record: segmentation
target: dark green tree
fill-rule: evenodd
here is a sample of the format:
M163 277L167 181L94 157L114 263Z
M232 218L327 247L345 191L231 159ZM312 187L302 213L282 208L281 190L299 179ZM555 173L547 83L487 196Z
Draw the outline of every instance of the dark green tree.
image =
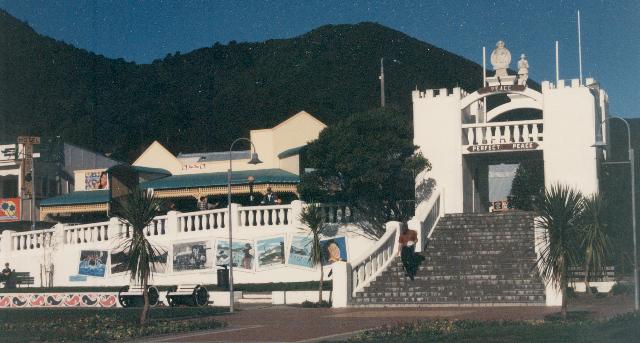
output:
M542 160L524 160L519 165L512 183L511 192L509 199L509 204L511 208L530 211L534 209L534 203L538 197L542 195L544 191L544 169Z
M345 202L353 208L355 215L370 234L381 236L384 232L384 223L390 220L407 221L413 214L415 195L414 185L415 176L431 164L421 155L416 153L411 124L401 112L388 109L376 109L351 115L339 123L324 130L318 139L307 147L306 155L308 166L316 170L311 173L303 176L299 189L302 199L308 201L330 201Z
M564 185L556 184L546 190L542 196L535 202L535 208L538 212L537 223L539 228L544 231L544 235L548 238L548 244L542 247L538 263L542 266L541 275L547 282L551 282L562 290L562 302L561 315L566 320L567 302L567 296L566 291L569 280L569 267L578 265L580 255L579 238L579 233L583 210L582 193Z
M159 257L162 253L158 248L154 247L148 239L144 229L151 223L162 203L160 200L154 197L152 192L148 192L140 189L134 189L129 195L118 202L114 209L114 213L119 217L121 221L130 225L132 229L132 233L129 238L124 239L123 246L123 250L128 252L129 256L128 267L130 271L130 279L143 287L143 291L144 305L140 315L140 325L145 325L147 320L150 305L148 289L148 283L153 271L154 263L158 263Z
M580 235L581 237L581 247L584 255L583 261L585 276L585 285L587 294L590 294L590 273L600 273L606 265L608 256L610 253L611 243L608 234L608 226L605 220L606 209L607 205L603 197L599 194L594 194L583 199L583 205L581 229Z

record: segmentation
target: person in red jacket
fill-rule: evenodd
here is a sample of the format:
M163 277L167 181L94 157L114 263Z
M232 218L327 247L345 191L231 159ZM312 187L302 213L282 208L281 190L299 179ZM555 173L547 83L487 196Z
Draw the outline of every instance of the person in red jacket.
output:
M418 262L415 253L415 246L418 241L417 231L408 229L407 223L402 223L401 228L399 240L399 244L398 255L400 255L402 260L403 266L408 277L413 281L418 267Z

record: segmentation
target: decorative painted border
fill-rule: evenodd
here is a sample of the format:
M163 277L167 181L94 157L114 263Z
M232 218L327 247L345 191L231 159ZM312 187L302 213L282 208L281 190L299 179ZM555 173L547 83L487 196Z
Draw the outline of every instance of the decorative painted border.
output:
M0 308L18 308L41 307L91 307L98 308L119 307L117 297L118 293L46 293L42 294L26 293L5 293L0 295Z

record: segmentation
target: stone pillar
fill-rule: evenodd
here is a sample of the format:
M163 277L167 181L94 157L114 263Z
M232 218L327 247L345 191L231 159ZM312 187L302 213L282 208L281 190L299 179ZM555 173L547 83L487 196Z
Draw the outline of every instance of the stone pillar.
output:
M15 233L15 231L10 230L6 230L1 233L0 249L0 256L4 260L6 260L8 256L10 256L12 250L11 234Z
M120 219L117 217L111 217L109 218L108 231L108 236L112 239L120 239L125 237L125 233L121 231L121 226Z
M303 227L303 225L300 220L300 217L303 211L307 204L304 202L299 200L295 200L291 202L292 211L291 212L290 225L294 228L299 228Z
M234 203L231 204L230 218L227 218L227 222L228 224L231 220L232 226L234 230L238 229L240 226L239 208L242 207L238 204Z
M351 300L352 287L351 266L349 263L340 261L341 262L335 262L331 265L333 272L333 297L332 304L333 308L343 308L348 307Z
M167 224L166 230L166 234L170 237L179 234L180 230L180 225L178 215L181 212L175 211L169 211L167 213L166 226Z

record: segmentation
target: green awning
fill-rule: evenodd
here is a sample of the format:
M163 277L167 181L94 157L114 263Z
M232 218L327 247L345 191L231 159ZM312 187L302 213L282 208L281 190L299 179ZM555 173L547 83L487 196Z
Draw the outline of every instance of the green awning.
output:
M288 149L279 153L277 157L280 159L282 159L296 155L298 155L302 149L306 147L306 145L302 145L304 146L300 146Z
M40 206L55 206L70 205L89 204L104 203L108 202L109 198L108 190L95 190L93 191L79 191L66 194L46 199L40 200Z
M175 175L160 179L144 182L141 184L143 188L151 188L156 190L204 187L223 186L227 185L227 172L217 172L215 173L206 173L183 175ZM285 183L290 184L295 183L299 183L299 176L295 174L279 169L264 169L260 170L254 170L234 171L232 177L232 185L247 184L248 176L253 176L254 180L254 184L279 183Z

